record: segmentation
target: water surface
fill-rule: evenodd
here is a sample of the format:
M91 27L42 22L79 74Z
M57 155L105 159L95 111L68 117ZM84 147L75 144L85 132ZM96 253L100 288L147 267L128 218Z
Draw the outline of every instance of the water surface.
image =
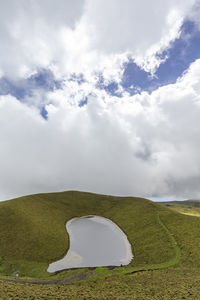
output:
M97 216L85 216L87 217L74 218L66 223L66 228L69 234L70 240L70 247L66 255L63 259L57 261L50 264L47 270L49 272L53 272L71 268L87 267L108 266L117 266L129 264L133 257L131 246L125 234L115 223L108 219Z

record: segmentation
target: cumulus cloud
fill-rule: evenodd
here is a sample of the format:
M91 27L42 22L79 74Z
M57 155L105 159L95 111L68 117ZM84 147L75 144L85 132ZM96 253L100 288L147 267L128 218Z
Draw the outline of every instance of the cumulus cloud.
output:
M4 84L1 90L0 104L0 200L25 194L75 189L118 195L189 197L200 197L199 186L200 176L199 131L200 95L200 60L195 61L176 83L160 87L152 93L142 92L133 96L123 89L121 79L125 68L124 63L130 59L152 74L165 57L158 55L170 46L173 40L179 36L184 19L189 18L198 23L197 9L199 4L194 0L170 0L162 2L158 0L147 1L143 0L94 0L34 0L0 1L0 84ZM107 92L98 82L102 76L104 85L114 81L118 86L119 98ZM40 114L43 107L48 113L48 120L44 120Z
M143 0L135 0L137 1L127 0L123 1L119 0L110 0L109 2L104 0L96 0L98 1L87 0L86 7L86 12L83 17L83 21L87 24L92 36L91 41L93 47L106 53L122 53L127 52L131 54L137 62L148 70L152 71L160 62L159 58L154 56L161 51L168 47L171 41L178 37L181 25L185 17L190 14L195 1L191 0L184 1L178 0L170 0L162 2L158 0L149 1Z
M91 72L103 72L107 79L119 78L121 74L121 68L128 55L132 56L138 64L151 71L163 61L155 54L166 48L179 34L180 27L185 16L189 15L195 0L170 0L162 2L158 0L147 1L115 0L106 1L102 0L79 0L73 1L67 0L41 0L23 0L15 1L9 0L0 2L0 32L1 36L0 55L0 76L5 76L15 80L22 77L27 77L41 68L51 68L56 76L65 76L72 73L82 73L91 79Z
M66 86L62 89L51 92L46 92L48 117L48 122L41 117L37 108L29 107L9 95L0 97L0 139L1 143L0 152L1 163L0 174L0 200L23 194L64 190L69 189L77 189L110 194L124 195L155 196L199 197L200 165L199 146L200 148L199 127L200 103L200 59L192 64L187 72L174 84L161 87L151 94L144 92L139 95L131 96L125 92L121 99L110 95L84 82L78 90L76 85ZM84 97L88 94L88 104L81 107L79 105L79 97Z
M15 79L28 76L39 68L48 67L54 62L55 62L65 49L62 44L62 38L59 36L63 28L67 28L73 31L83 12L84 0L78 0L74 1L66 0L62 0L58 2L54 0L23 0L15 1L9 0L7 1L0 1L0 32L1 36L0 55L0 75Z

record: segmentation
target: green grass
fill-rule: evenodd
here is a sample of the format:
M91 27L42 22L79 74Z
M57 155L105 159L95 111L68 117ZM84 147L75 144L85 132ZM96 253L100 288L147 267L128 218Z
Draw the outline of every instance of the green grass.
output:
M79 281L65 285L43 285L19 284L8 282L0 282L0 299L142 299L192 299L196 297L198 290L197 282L200 278L200 234L200 218L184 215L158 204L145 199L130 197L122 198L73 191L69 192L32 195L0 203L0 277L14 278L17 271L20 277L31 280L46 280L59 279L70 282L85 278L85 281ZM105 268L98 268L93 271L86 269L63 272L56 275L52 275L46 272L48 264L63 257L68 249L69 242L65 227L65 223L72 218L92 214L106 217L117 223L127 235L132 247L134 258L130 265L109 270ZM190 280L186 280L186 273Z
M159 203L173 210L186 215L195 216L200 217L200 201L190 200L186 200L188 201L177 201L167 202Z
M19 273L21 277L49 278L53 276L46 272L49 263L59 259L64 256L69 245L69 242L65 227L65 223L72 218L91 214L103 216L111 219L120 226L127 235L132 246L135 257L130 266L139 267L143 267L154 264L164 263L172 258L174 254L173 250L173 246L168 236L158 220L157 213L157 205L148 200L136 198L126 198L112 197L87 193L75 192L66 192L62 193L43 194L24 197L9 201L0 203L0 238L1 242L0 251L2 274L11 275L15 272Z

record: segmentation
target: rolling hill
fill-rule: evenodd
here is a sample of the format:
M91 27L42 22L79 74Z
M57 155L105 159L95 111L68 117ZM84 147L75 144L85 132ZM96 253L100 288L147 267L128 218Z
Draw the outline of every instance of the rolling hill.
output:
M39 194L22 197L0 203L0 276L2 280L26 281L34 283L39 282L44 285L25 284L14 282L0 281L0 299L7 299L7 294L20 299L71 299L168 299L176 294L176 299L190 295L191 299L200 291L196 283L200 278L199 268L200 264L200 218L181 214L164 206L146 199L131 197L117 197L72 191L59 193ZM65 227L66 222L74 217L87 215L98 215L111 219L126 233L135 257L127 267L117 267L112 270L106 267L93 270L87 268L75 270L70 270L56 274L49 274L46 270L49 264L63 257L66 253L69 246L69 242Z
M196 216L200 217L200 200L186 200L184 201L179 201L161 202L160 204L165 206L173 210L181 213L187 215Z

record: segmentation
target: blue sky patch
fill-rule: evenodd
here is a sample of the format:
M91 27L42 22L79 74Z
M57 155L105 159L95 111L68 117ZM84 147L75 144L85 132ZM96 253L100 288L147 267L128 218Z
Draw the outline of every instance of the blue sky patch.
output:
M26 79L15 81L8 80L8 79L4 77L0 79L0 95L5 95L9 94L17 98L18 100L23 101L26 96L30 96L33 94L34 90L41 89L42 89L46 91L53 91L53 90L61 88L62 84L62 82L57 80L56 81L53 74L50 70L46 70L44 69L39 71L35 74Z
M83 107L83 106L87 105L88 101L88 99L86 96L84 99L80 101L79 106L79 107Z
M43 106L40 111L41 116L46 120L48 119L48 113L45 107L46 106Z
M0 81L0 95L7 95L9 94L15 97L19 100L23 99L27 94L27 91L23 85L19 84L19 82L13 82L5 78L1 78Z
M98 77L98 80L96 84L96 88L103 90L104 90L109 94L113 96L121 97L122 96L120 92L119 91L119 86L117 82L113 81L108 83L109 84L105 83L105 81L103 75L100 73L95 75Z
M82 73L78 74L73 73L70 77L69 81L76 81L79 85L85 82L86 82L86 81L83 74Z
M176 82L177 78L181 76L185 70L187 70L191 63L200 57L200 32L197 27L193 22L189 21L185 21L181 29L181 35L171 44L170 48L164 51L158 56L162 58L167 57L164 63L161 64L157 70L153 78L150 73L146 72L138 66L133 60L129 60L129 62L124 65L124 71L122 81L122 87L132 95L137 93L141 91L146 91L150 92L156 89L161 86L174 83Z
M7 78L1 78L0 81L0 95L7 95L9 94L13 96L17 99L22 102L25 102L27 96L32 96L36 90L53 91L56 89L60 89L62 86L62 82L60 81L55 80L53 73L49 70L44 69L26 79L15 81L8 80ZM48 114L45 108L45 106L41 106L40 113L43 118L47 120L48 118Z
M121 82L121 87L132 95L146 91L151 92L161 86L174 83L176 82L177 78L181 76L185 70L187 70L190 64L200 57L200 32L196 25L187 19L182 26L180 37L173 42L168 49L157 55L161 58L167 58L164 62L160 64L154 76L140 68L134 61L133 59L129 59L129 62L124 64L124 70ZM47 69L43 69L26 79L16 81L12 81L5 78L0 78L0 95L5 95L10 94L12 95L21 101L25 101L26 96L32 96L36 90L52 91L62 88L62 81L56 80L52 72ZM122 95L119 91L119 85L117 82L113 81L107 84L104 79L101 73L94 75L98 77L98 81L96 85L96 88L104 90L109 94L113 96L122 97ZM71 81L75 81L80 85L86 81L83 74L72 74L68 80ZM44 106L41 109L41 115L47 120L47 113ZM88 101L86 96L79 104L80 107L86 105Z

